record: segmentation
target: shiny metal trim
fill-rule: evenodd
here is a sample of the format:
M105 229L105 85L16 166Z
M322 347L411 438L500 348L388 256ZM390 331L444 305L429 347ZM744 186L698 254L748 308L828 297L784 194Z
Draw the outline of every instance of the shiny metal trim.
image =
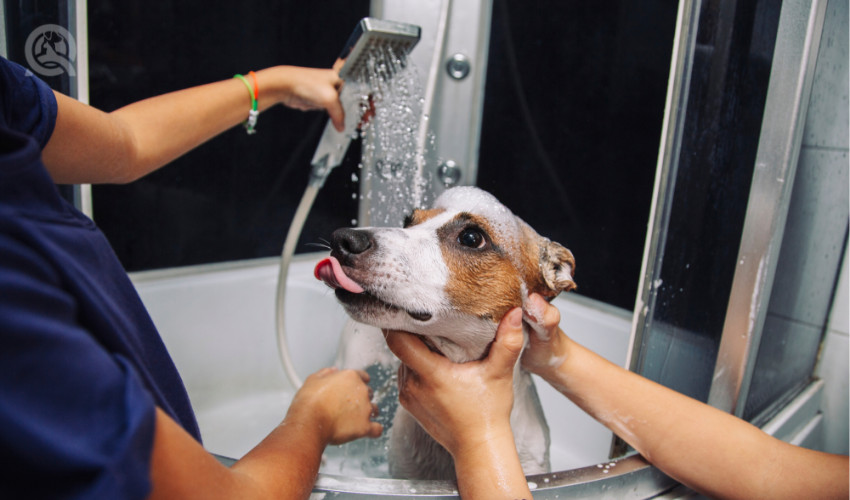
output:
M640 372L639 362L640 348L645 331L651 323L655 305L656 290L653 284L660 274L669 222L684 130L694 56L702 1L679 1L668 85L656 173L639 285L634 309L629 350L626 358L629 370Z
M0 0L0 26L4 27L4 32L0 36L0 55L4 58L8 58L7 35L5 31L5 0Z
M782 410L760 428L768 434L787 442L792 442L798 439L798 435L817 417L820 411L825 383L823 380L815 380L807 385L795 398L786 404Z
M604 486L605 497L621 499L642 499L654 497L674 487L677 483L654 467L638 454L621 459L572 470L529 476L527 478L535 500L557 499L566 496L573 498L598 497ZM409 498L458 498L457 484L452 481L437 481L361 478L320 473L313 492L317 495L327 493L340 498L376 499Z
M722 410L741 416L746 402L765 318L784 229L797 163L827 2L819 0L783 2L779 23L756 162L738 257L738 264L734 277L708 403Z
M85 104L90 104L89 85L89 64L87 10L87 0L76 0L73 19L75 24L75 35L78 49L76 62L77 66L77 92L76 99ZM75 187L75 204L80 211L89 217L93 218L92 184L80 184Z

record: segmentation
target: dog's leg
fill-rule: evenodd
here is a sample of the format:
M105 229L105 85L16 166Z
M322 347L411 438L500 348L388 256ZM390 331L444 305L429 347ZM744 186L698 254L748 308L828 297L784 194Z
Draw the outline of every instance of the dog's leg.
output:
M349 319L344 326L340 338L335 366L341 369L362 369L375 364L387 367L398 367L398 361L389 350L383 337L383 333L379 328Z
M539 399L533 379L527 371L519 369L514 378L514 405L511 415L511 424L519 457L525 475L547 473L551 470L549 453L550 443L549 428L544 415L542 405Z
M454 462L450 454L423 429L410 413L400 406L396 413L389 439L388 461L390 476L400 479L451 480L455 478Z

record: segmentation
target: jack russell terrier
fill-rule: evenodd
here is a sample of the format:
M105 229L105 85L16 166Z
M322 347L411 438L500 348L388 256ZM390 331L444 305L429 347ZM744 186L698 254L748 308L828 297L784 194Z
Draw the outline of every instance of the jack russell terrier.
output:
M573 289L574 257L566 248L541 236L489 193L473 187L457 187L446 191L436 200L432 209L416 210L405 221L404 228L361 228L339 229L333 232L330 257L319 262L315 270L315 276L334 289L337 299L355 321L383 329L401 330L418 334L429 347L455 362L461 363L484 358L495 336L499 321L511 308L523 306L526 343L531 329L543 334L542 328L535 318L542 318L542 311L529 311L528 294L538 293L550 300L561 292ZM388 463L392 477L415 479L453 479L455 475L451 455L428 435L408 412L398 407L389 438ZM516 364L514 376L514 402L510 421L525 474L549 473L549 432L531 375Z

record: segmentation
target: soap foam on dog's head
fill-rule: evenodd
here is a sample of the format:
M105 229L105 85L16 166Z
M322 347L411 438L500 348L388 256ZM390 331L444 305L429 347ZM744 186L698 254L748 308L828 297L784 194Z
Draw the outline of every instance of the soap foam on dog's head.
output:
M516 216L506 207L497 200L494 196L487 192L477 188L466 186L461 186L446 191L435 201L434 208L443 209L448 211L474 213L486 219L494 233L496 233L505 246L516 247L519 236L519 228Z

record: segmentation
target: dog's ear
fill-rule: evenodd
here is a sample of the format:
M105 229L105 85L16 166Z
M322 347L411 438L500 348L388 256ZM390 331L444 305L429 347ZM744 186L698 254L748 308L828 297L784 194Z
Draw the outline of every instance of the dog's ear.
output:
M558 243L543 239L540 245L540 256L539 263L541 274L546 285L553 292L553 296L557 295L562 291L569 291L575 289L576 285L573 279L575 268L575 260L572 253L566 248Z

